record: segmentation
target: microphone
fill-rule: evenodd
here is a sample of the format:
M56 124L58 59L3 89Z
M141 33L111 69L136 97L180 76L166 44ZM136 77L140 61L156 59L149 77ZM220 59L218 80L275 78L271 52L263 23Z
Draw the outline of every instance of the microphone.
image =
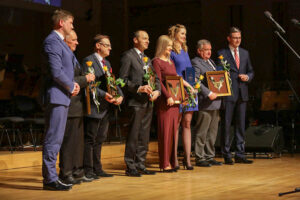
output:
M286 33L284 29L272 18L272 14L268 11L265 11L264 13L267 18L272 21L275 26L281 33L285 34Z
M298 28L300 28L300 22L296 19L291 19L291 22Z

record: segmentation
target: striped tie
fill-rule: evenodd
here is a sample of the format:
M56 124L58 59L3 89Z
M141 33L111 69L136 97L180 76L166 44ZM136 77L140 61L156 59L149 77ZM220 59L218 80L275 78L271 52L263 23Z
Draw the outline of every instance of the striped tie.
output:
M234 52L234 53L236 64L238 70L239 68L240 62L239 57L237 53L237 49L235 47Z

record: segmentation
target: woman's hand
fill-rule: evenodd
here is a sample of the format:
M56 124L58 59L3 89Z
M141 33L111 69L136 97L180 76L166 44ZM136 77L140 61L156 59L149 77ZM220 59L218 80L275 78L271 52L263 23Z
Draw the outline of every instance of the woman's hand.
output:
M172 97L171 97L167 99L167 105L169 106L173 106L174 105L174 101Z

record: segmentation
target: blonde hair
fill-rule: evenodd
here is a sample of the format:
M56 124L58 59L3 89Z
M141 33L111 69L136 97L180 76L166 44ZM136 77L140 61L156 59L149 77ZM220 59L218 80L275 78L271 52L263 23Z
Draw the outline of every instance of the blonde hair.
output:
M65 21L69 18L73 18L74 20L74 17L71 12L61 9L57 9L59 10L55 10L52 16L53 26L56 26L59 22L61 20Z
M188 47L187 46L185 41L181 46L178 42L174 41L176 40L175 38L178 33L181 29L185 29L186 31L186 27L185 26L180 24L178 24L171 26L168 30L168 34L169 36L173 42L173 49L175 53L180 54L180 50L181 48L186 52L188 51Z
M162 55L166 49L170 41L171 43L172 41L169 36L165 35L162 35L158 38L156 48L155 57L158 57Z

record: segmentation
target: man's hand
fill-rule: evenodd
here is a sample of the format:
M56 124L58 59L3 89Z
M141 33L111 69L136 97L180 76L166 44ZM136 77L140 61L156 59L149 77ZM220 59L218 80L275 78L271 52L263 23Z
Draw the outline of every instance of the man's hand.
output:
M172 97L171 97L167 99L167 105L169 106L173 106L175 102L174 101Z
M80 91L80 87L78 83L74 82L74 87L73 91L71 95L74 96L78 95L79 91Z
M115 100L110 94L106 92L105 99L106 101L110 103L114 103L115 101Z
M248 81L249 79L248 75L244 74L239 74L239 78L244 82Z
M95 80L95 75L91 73L90 73L85 76L88 83L90 83L90 82Z
M152 88L148 85L143 85L145 86L141 86L139 87L137 92L140 93L138 92L143 93L147 93L148 95L152 94Z
M121 96L116 99L115 100L114 105L120 105L122 103L123 99L123 97Z
M212 93L208 95L209 99L212 101L216 99L217 98L217 94L213 92Z
M160 93L157 89L156 91L154 91L150 94L152 94L152 98L150 95L150 101L154 101L159 97Z

